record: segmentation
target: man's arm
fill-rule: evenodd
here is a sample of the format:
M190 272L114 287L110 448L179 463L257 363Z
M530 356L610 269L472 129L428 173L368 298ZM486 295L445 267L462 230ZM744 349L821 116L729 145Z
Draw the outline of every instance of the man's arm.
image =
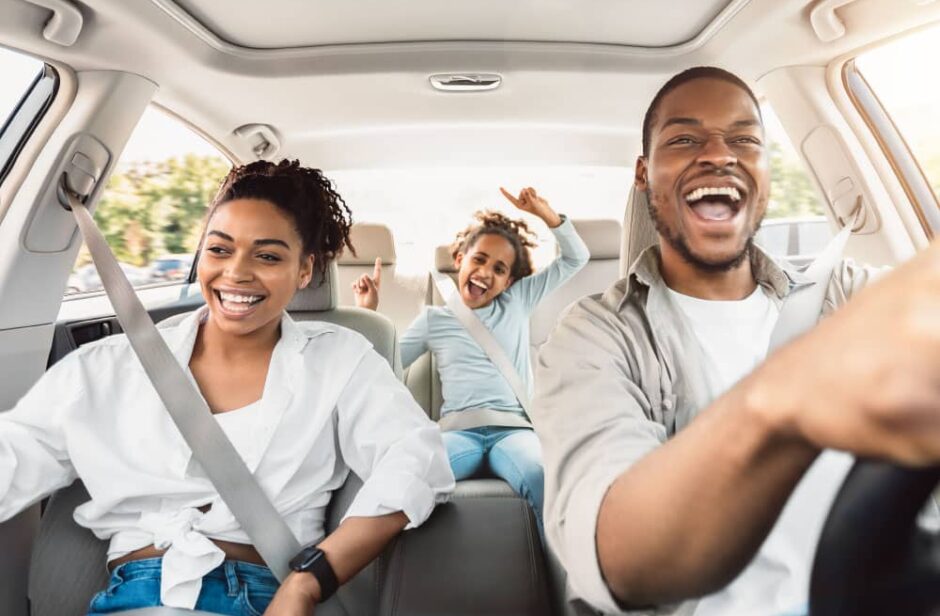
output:
M721 588L739 573L758 549L800 477L821 449L830 448L912 464L940 462L940 243L862 292L840 312L783 349L707 409L680 434L660 448L645 435L656 431L642 411L643 395L637 392L629 344L600 314L593 320L570 314L541 353L535 423L545 448L547 488L559 500L547 510L547 531L582 596L602 608L616 610L616 601L635 605L664 603L699 596ZM589 566L588 554L596 549L597 580L578 571ZM582 479L570 472L580 468Z

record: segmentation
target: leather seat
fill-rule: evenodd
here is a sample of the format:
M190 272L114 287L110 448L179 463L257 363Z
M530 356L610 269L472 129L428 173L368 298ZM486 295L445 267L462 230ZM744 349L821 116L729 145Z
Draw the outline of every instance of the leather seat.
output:
M534 365L538 348L546 341L558 320L569 305L583 297L604 291L619 278L619 268L620 248L622 231L620 222L616 220L594 219L570 220L590 251L590 259L585 266L561 286L550 293L540 302L531 315L530 320L530 343L532 350L532 360Z
M356 256L347 250L337 258L339 306L355 306L355 298L351 284L364 274L372 275L376 258L382 258L382 276L379 309L381 313L390 318L399 332L404 331L420 313L426 297L428 281L426 275L408 276L400 274L398 270L396 249L391 231L386 225L373 223L356 223L351 228L350 239L357 252Z

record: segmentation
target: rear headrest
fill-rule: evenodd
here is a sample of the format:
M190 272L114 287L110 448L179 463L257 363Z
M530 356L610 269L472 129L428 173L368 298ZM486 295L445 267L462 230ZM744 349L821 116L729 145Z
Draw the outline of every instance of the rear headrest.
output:
M357 254L353 256L352 251L346 249L337 260L339 266L356 265L372 265L376 258L381 258L384 265L394 265L396 260L396 252L393 237L389 228L383 224L371 223L357 223L352 225L350 232L350 241L356 250Z
M435 251L435 267L437 271L444 273L455 273L457 270L454 264L454 259L452 255L452 249L451 245L444 245L442 246L438 246Z
M632 187L625 210L622 238L620 270L621 277L625 277L630 267L642 252L651 245L658 243L658 235L650 215L646 191L638 191Z
M578 220L572 219L571 221L578 233L589 249L591 260L619 259L622 240L621 223L613 219L588 219Z
M337 287L338 273L336 261L330 263L323 276L315 272L312 282L305 288L300 290L296 293L287 307L287 312L321 312L335 309L338 304L338 291Z

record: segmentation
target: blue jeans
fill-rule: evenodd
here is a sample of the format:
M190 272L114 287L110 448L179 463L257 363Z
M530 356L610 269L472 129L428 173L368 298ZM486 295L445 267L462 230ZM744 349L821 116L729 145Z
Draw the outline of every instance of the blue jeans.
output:
M279 583L267 567L249 563L225 560L221 565L204 576L201 591L194 609L233 616L261 616L277 591ZM160 606L161 558L150 558L124 563L114 569L107 589L95 595L90 603L88 616L92 616L136 608Z
M468 430L443 432L443 439L455 478L459 481L478 474L490 474L504 480L527 501L534 511L540 534L543 534L542 523L544 480L540 442L533 430L524 428L482 427Z

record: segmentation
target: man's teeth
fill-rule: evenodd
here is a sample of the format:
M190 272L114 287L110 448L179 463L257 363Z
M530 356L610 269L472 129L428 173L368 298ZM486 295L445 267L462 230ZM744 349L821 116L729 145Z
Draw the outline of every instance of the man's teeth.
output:
M741 197L739 191L733 187L701 187L689 193L685 196L685 200L691 203L702 199L707 196L726 196L735 202L739 201Z
M236 303L251 304L263 299L263 296L251 295L244 295L221 292L219 294L222 300L228 303Z
M488 290L489 286L484 283L472 279L471 278L470 283L483 289L484 290Z

